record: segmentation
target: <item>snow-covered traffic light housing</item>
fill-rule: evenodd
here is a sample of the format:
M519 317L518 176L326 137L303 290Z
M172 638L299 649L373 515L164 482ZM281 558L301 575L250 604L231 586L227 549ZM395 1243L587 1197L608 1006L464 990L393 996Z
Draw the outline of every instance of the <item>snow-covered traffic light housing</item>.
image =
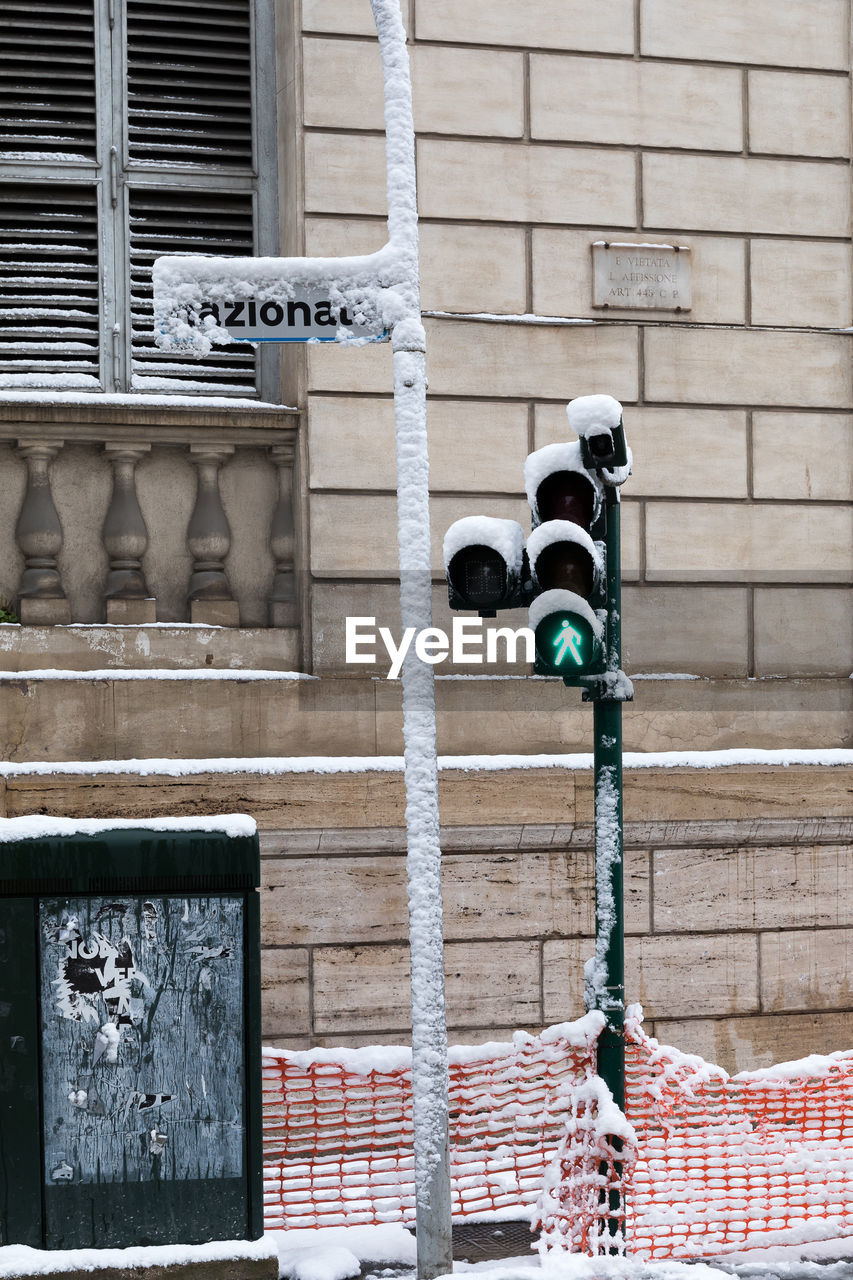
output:
M524 533L520 524L512 520L481 516L458 519L447 531L444 541L444 558L450 608L458 610L476 610L484 617L494 617L499 609L513 608L525 602L526 559L524 549Z
M551 444L529 455L524 467L525 485L531 509L533 529L526 545L532 584L529 622L535 638L535 671L540 674L558 675L574 684L581 677L604 671L606 639L606 562L604 540L606 529L603 486L595 471L584 465L580 442Z

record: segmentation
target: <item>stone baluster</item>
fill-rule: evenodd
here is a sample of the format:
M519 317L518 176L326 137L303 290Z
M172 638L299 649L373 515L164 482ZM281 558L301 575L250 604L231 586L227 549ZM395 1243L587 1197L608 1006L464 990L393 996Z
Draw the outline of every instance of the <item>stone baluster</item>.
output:
M194 561L189 585L190 621L212 625L239 626L239 606L233 598L224 565L231 543L231 530L222 504L219 487L219 471L222 464L234 451L234 446L223 445L212 447L191 445L190 454L197 470L197 498L187 532L187 544Z
M18 452L26 461L28 469L27 487L16 526L16 541L26 561L18 589L18 613L22 624L35 625L68 624L71 619L70 605L62 585L58 561L63 542L62 528L51 492L50 464L62 447L63 441L18 440Z
M142 557L148 545L148 531L137 497L135 471L138 461L150 451L151 444L128 444L107 442L103 448L113 468L113 489L111 502L102 529L102 540L110 561L105 593L107 624L139 625L156 622L156 600L149 595L142 565Z
M269 613L270 625L274 627L297 627L297 597L294 566L295 546L293 487L293 464L295 452L295 443L291 441L271 448L270 453L278 471L278 483L279 495L271 522L270 546L275 562L275 574L269 601Z

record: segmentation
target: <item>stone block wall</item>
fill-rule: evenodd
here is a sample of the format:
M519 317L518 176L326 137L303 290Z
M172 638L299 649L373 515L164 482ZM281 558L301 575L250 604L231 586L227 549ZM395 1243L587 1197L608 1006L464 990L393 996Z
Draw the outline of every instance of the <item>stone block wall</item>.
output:
M853 552L853 318L850 210L850 14L848 0L788 0L782 11L769 0L613 0L593 6L562 0L521 9L509 0L410 0L404 5L413 67L421 228L422 298L427 317L435 575L440 578L440 539L451 520L473 512L527 520L520 473L526 451L566 436L565 403L578 393L607 392L622 400L636 471L624 491L625 638L629 670L642 673L688 673L712 680L718 719L713 745L734 744L758 697L760 730L778 745L797 741L795 721L772 729L774 691L743 683L773 676L808 680L810 705L831 719L853 661L849 584ZM386 614L395 570L395 514L390 350L381 346L352 352L316 348L305 354L305 620L315 672L342 672L342 615ZM340 7L329 0L304 0L294 59L301 62L301 175L296 215L305 252L334 254L373 251L386 238L381 78L368 0ZM601 240L688 245L692 259L693 307L684 313L593 308L590 243ZM492 707L511 699L510 687L493 685L484 696ZM825 742L850 740L837 719ZM681 690L686 701L709 696L695 685ZM447 623L438 589L437 621Z
M648 1027L661 1039L737 1070L850 1047L853 1040L853 767L790 766L627 769L625 796L626 979L628 1000L643 1002ZM254 815L261 829L263 1033L266 1042L288 1047L407 1042L409 1011L403 784L398 770L348 772L342 762L339 772L248 772L175 776L11 769L0 782L0 816L40 813L126 818L242 811ZM584 959L593 951L592 774L584 769L452 769L440 772L448 1023L451 1042L479 1043L581 1014Z

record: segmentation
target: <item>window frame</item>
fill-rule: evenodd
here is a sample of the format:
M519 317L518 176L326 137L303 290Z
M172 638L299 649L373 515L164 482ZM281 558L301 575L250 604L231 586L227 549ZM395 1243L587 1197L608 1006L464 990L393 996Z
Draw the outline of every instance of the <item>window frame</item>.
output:
M132 189L234 191L252 196L254 254L275 257L280 251L279 223L276 73L274 0L250 0L250 83L252 98L252 167L239 173L204 165L156 164L129 158L126 0L94 0L94 83L96 127L95 160L0 160L0 184L7 182L92 185L96 194L99 253L99 388L94 394L131 392L132 358L129 203ZM281 361L277 346L262 343L256 350L255 396L262 402L281 403ZM216 391L216 398L246 398L251 392L235 388L234 392ZM142 396L187 394L178 386L171 390L133 392Z

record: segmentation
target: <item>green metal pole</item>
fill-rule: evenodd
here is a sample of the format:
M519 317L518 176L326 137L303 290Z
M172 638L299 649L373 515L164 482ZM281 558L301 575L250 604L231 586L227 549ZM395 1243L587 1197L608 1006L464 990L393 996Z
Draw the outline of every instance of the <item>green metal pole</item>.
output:
M605 1013L606 1023L598 1042L597 1072L609 1089L617 1106L624 1112L625 1103L623 831L622 724L622 699L618 690L605 686L594 699L594 735L596 947L593 989L596 1008ZM613 681L621 670L621 617L620 506L618 489L606 487L607 608L607 668ZM608 1223L610 1234L615 1237L623 1235L621 1193L611 1188L607 1196L610 1215ZM621 1178L621 1165L616 1165L617 1176Z

